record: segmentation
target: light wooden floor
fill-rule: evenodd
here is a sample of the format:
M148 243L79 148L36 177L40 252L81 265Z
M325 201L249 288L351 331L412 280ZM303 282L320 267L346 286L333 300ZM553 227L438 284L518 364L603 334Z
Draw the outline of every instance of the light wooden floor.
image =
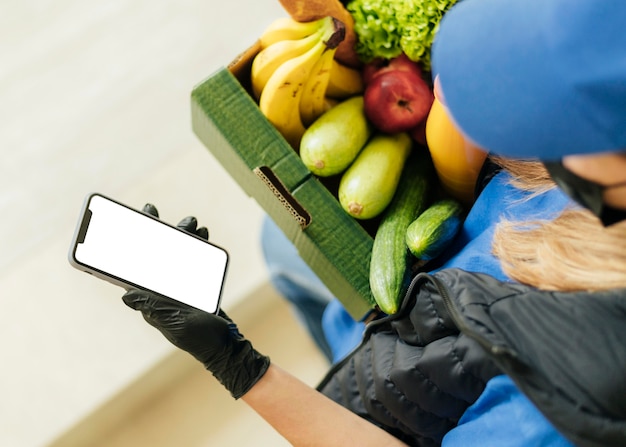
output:
M278 447L290 445L243 402L234 400L198 362L185 354L176 352L164 361L161 366L138 380L72 430L48 447L179 447L235 446L240 447ZM276 295L270 285L261 289L259 298L248 305L236 307L231 313L245 336L252 340L258 350L271 357L272 361L312 386L318 383L328 368L327 362L295 319L289 306Z

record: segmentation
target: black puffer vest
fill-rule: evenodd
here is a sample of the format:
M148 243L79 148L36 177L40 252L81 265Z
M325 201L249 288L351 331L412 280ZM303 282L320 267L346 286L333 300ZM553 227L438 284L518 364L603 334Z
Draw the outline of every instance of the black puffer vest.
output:
M597 293L560 293L544 292L522 285L501 282L487 275L468 273L455 268L432 274L420 273L413 281L399 312L368 323L362 343L345 359L334 367L317 388L326 395L410 445L419 446L437 446L469 406L480 396L488 380L498 374L507 373L562 434L575 444L583 446L626 446L626 290Z

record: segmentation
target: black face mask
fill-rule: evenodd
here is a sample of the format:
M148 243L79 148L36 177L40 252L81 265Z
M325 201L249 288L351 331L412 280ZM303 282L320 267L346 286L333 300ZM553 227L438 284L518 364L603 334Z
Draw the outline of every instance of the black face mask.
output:
M603 192L608 189L626 185L626 182L621 182L609 185L601 185L597 183L583 178L566 169L559 160L559 162L545 162L544 164L551 177L555 182L565 193L582 206L590 210L594 215L598 216L604 226L608 226L626 219L626 210L616 208L603 203Z

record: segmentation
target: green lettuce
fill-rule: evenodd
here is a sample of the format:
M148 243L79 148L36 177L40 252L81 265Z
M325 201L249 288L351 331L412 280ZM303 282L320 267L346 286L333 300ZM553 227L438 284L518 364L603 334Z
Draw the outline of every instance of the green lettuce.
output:
M378 58L389 59L397 56L403 52L412 60L418 62L424 70L430 70L430 50L441 19L447 10L459 0L352 0L346 5L355 20L355 32L358 38L356 50L361 60L366 63Z

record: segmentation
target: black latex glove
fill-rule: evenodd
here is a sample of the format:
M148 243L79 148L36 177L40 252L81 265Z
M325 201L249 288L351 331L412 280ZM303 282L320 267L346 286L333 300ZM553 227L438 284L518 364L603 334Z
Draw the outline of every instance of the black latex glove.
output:
M241 335L235 323L222 311L215 315L162 296L141 290L132 290L123 295L123 301L131 308L141 311L145 320L160 331L169 341L179 348L189 353L204 365L236 399L244 395L266 372L270 363L269 358L256 351L250 342ZM188 217L179 222L178 227L190 232L208 237L208 231L203 227L198 229L196 218ZM158 212L154 206L147 204L143 211L158 217Z
M194 234L207 240L209 237L209 233L207 227L197 227L197 222L196 218L192 216L188 216L183 219L178 223L177 227L190 233ZM157 208L152 204L149 203L144 206L142 211L153 216L158 218L159 214Z

